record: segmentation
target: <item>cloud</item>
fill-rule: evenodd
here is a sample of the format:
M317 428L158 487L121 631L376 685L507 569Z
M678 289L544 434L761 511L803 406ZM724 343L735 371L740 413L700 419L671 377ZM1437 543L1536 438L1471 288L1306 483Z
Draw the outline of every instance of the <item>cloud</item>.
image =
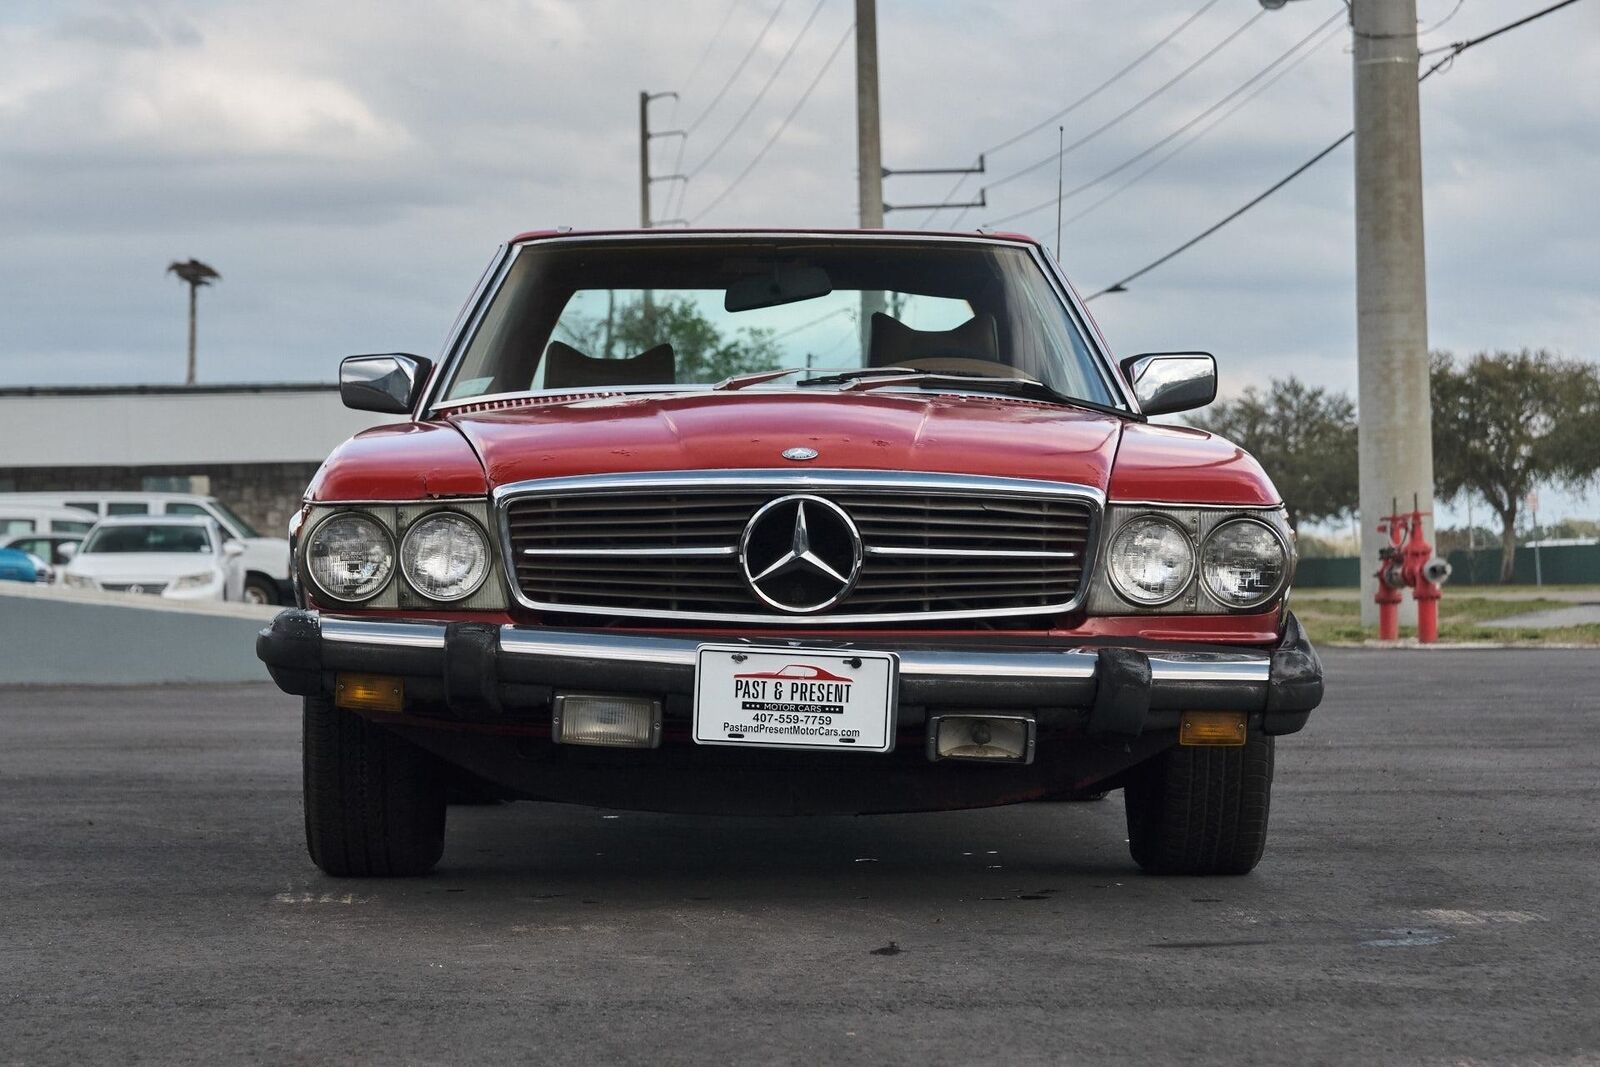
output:
M637 211L637 92L683 89L651 106L657 128L683 127L704 111L772 12L771 0L740 2L702 66L690 73L728 7L726 0L387 0L278 0L84 0L0 8L0 376L0 383L173 380L181 373L182 291L162 270L171 259L198 256L221 269L225 281L202 295L201 368L204 379L328 379L341 352L386 349L432 352L496 243L528 227L633 225ZM1591 202L1600 178L1600 81L1600 8L1580 4L1465 55L1422 88L1432 340L1457 350L1542 344L1594 359L1600 328L1600 218ZM1353 164L1347 147L1192 252L1092 306L1118 351L1205 346L1219 353L1228 390L1288 373L1354 391ZM1097 84L1194 12L1190 0L1127 7L1080 0L881 1L879 11L885 164L895 168L961 165ZM1350 126L1349 57L1333 42L1171 162L1064 231L1062 261L1087 292L1141 266L1235 208ZM849 2L829 0L782 76L728 147L682 191L656 186L656 209L718 225L850 225L855 211L855 120L849 44L763 163L708 214L705 209L780 123L851 21ZM1166 93L1065 159L1065 184L1086 181L1164 137L1277 56L1331 13L1326 5L1294 4L1268 15ZM1106 121L1194 61L1258 9L1244 2L1216 6L1134 72L1063 120L1069 140ZM764 82L812 6L789 3L764 44L681 151L692 171ZM1053 166L990 191L988 207L960 219L967 228L1051 197ZM1538 5L1469 4L1428 45L1479 33ZM1051 154L1053 127L989 155L989 181ZM941 200L954 179L891 177L889 202ZM1054 241L1053 209L1007 223ZM654 144L658 173L678 160L676 142ZM1072 210L1089 206L1128 172L1073 199ZM1421 0L1425 24L1449 10L1449 0ZM890 223L917 226L928 213L908 212Z

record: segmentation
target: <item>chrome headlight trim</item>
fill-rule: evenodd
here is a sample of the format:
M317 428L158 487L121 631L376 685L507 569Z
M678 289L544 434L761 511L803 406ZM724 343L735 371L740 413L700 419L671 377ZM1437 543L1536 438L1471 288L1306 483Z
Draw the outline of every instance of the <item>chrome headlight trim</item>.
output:
M1206 594L1219 604L1231 610L1247 610L1267 604L1283 594L1289 583L1294 569L1294 554L1282 532L1273 525L1253 516L1242 515L1224 520L1211 529L1200 546L1197 555L1196 576ZM1254 525L1266 529L1272 536L1279 549L1281 560L1281 576L1270 592L1246 602L1235 602L1220 595L1207 579L1205 565L1205 555L1211 544L1221 532L1241 524Z
M304 538L302 554L307 558L302 561L304 574L318 594L341 604L355 605L368 603L382 594L394 584L398 558L393 533L389 526L371 512L350 508L336 508L328 514L319 518ZM384 580L367 595L357 598L350 598L326 589L317 579L314 569L309 565L309 558L321 533L329 523L342 518L353 518L369 523L379 531L389 559L389 566Z
M1143 608L1156 608L1172 603L1184 595L1196 582L1199 570L1198 552L1192 535L1181 523L1170 515L1156 511L1144 511L1127 517L1116 526L1106 543L1103 566L1108 580L1116 593L1130 604ZM1185 581L1169 596L1154 599L1140 596L1126 588L1118 578L1114 562L1117 541L1134 525L1146 521L1153 521L1170 527L1176 531L1187 548L1189 563L1189 574Z
M401 541L398 557L399 569L408 587L420 597L441 603L452 603L469 598L481 588L495 567L491 540L481 525L463 512L447 508L440 508L428 512L409 524ZM410 548L419 531L429 524L438 521L455 521L465 526L477 537L481 558L481 564L477 578L455 595L444 596L424 591L414 576Z

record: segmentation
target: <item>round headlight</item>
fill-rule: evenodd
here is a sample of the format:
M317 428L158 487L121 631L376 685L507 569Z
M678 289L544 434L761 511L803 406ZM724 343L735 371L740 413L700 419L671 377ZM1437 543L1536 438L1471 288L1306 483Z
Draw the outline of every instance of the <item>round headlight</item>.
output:
M477 524L459 514L437 513L415 523L406 534L401 547L401 567L407 582L420 594L430 599L442 601L459 600L472 594L483 582L489 570L489 553L486 539Z
M1108 567L1113 584L1122 596L1135 603L1146 606L1158 606L1176 599L1190 583L1195 569L1193 545L1187 533L1173 521L1163 517L1148 515L1130 520L1121 526L1110 544Z
M321 522L310 536L305 553L306 570L317 589L337 600L352 602L368 600L384 588L393 571L394 555L392 539L381 523L367 516L355 513L341 513Z
M1201 551L1201 572L1206 591L1223 605L1235 608L1246 608L1260 605L1275 596L1281 589L1287 577L1288 559L1284 543L1276 531L1261 522L1250 519L1234 519L1221 524L1208 537Z

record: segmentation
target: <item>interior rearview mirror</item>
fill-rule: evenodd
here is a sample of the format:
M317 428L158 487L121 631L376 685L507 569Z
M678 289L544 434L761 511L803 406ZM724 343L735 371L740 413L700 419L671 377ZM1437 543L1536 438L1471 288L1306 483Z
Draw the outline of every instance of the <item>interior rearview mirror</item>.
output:
M824 296L832 292L831 278L822 268L784 265L774 265L771 272L742 279L729 286L725 294L724 307L730 313L778 306Z
M1203 407L1214 401L1217 390L1216 358L1207 353L1183 352L1179 353L1151 353L1132 356L1121 361L1121 367L1137 398L1141 411L1146 415L1170 414Z
M340 364L340 396L344 405L352 409L390 414L409 414L414 408L431 370L433 362L422 357L403 354L362 355L347 357Z

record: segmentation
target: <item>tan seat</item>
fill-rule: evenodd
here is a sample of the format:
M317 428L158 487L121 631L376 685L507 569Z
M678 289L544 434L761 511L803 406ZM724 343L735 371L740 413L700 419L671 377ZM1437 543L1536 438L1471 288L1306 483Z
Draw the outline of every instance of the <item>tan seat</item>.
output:
M674 352L671 345L663 343L633 357L608 359L592 357L560 341L551 341L545 352L544 387L554 389L581 388L627 385L674 384L676 376Z
M886 367L906 365L917 360L959 358L1000 363L997 322L990 313L979 313L954 329L946 331L921 331L905 325L898 320L880 312L874 312L870 320L869 367Z

